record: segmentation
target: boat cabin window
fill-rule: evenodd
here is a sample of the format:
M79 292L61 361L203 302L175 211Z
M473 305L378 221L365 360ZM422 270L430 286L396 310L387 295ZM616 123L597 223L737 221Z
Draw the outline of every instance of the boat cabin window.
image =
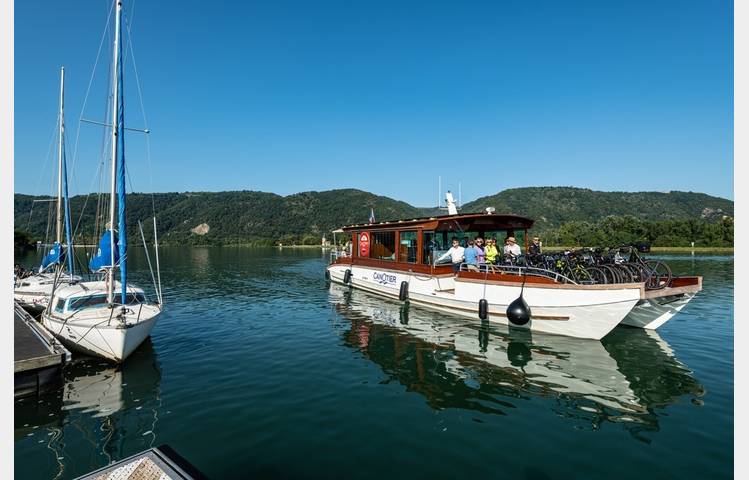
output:
M423 233L423 247L422 264L433 264L435 259L439 258L439 257L452 247L452 238L456 238L461 239L461 236L453 232L443 231L439 231L435 232L431 231L427 231ZM449 263L449 259L445 261Z
M435 236L433 231L423 231L422 264L432 264L435 257L436 259L435 250L438 246L435 241Z
M106 295L90 295L92 296L78 297L70 299L68 306L68 311L75 311L80 310L84 308L92 308L97 307L104 306L108 304L107 300Z
M413 263L417 263L417 249L418 235L417 231L401 231L399 236L398 257L398 262Z
M96 308L108 305L107 299L106 295L90 295L92 296L78 297L69 300L68 311L76 311L85 308ZM145 296L141 293L128 293L126 296L126 304L130 305L131 304L146 303ZM114 296L115 303L118 303L121 297L117 292Z
M372 238L372 245L370 249L370 258L395 261L395 232L390 231L388 232L372 232L371 236Z
M63 298L64 299L58 299L58 300L55 306L55 312L62 313L64 309L65 301L67 301Z

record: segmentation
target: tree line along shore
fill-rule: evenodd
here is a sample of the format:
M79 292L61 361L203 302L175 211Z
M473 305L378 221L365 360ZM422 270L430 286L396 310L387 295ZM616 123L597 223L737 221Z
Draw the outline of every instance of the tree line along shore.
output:
M249 246L320 245L323 236L331 240L333 230L345 225L366 223L372 209L378 222L443 215L447 213L435 207L420 208L386 197L355 189L343 189L318 192L306 192L285 196L255 191L128 194L128 236L135 241L139 241L138 220L144 221L146 240L151 241L153 235L150 218L156 212L159 231L159 243L163 245L245 245ZM604 192L568 187L530 187L504 190L495 195L481 198L462 205L461 213L480 212L491 205L497 213L511 213L526 216L536 221L530 235L540 236L545 246L610 246L645 241L654 247L691 248L693 241L696 248L733 248L733 201L695 192ZM46 197L16 194L14 209L15 229L31 243L50 241L50 221L53 204L33 201ZM97 244L99 239L95 235L97 204L106 205L108 199L92 194L74 196L70 200L76 244Z

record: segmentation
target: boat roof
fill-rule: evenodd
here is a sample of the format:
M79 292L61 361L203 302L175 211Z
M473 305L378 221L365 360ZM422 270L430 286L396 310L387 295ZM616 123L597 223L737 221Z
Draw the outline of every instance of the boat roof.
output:
M107 285L105 281L95 281L91 282L80 282L62 286L56 289L54 294L56 298L67 298L72 296L106 294L107 292ZM144 293L141 288L128 284L127 292ZM116 295L121 293L121 282L114 282L114 293Z
M382 230L397 230L415 228L421 228L429 230L453 230L455 226L464 231L487 231L509 229L530 229L534 223L532 219L518 215L512 214L477 213L466 214L448 215L418 218L409 220L400 220L372 223L356 224L342 227L341 231L348 232Z

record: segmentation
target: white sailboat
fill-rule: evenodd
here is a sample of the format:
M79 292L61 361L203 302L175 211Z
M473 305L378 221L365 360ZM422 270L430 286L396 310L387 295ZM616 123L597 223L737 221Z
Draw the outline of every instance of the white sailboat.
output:
M74 269L67 178L67 171L64 142L64 90L65 70L62 66L60 80L59 114L58 123L58 169L57 192L56 233L55 241L50 250L44 257L37 273L30 276L14 279L14 298L25 309L35 314L41 313L47 306L55 286L59 287L80 281L81 277L74 275ZM67 252L63 255L62 237L63 227L63 218L67 245ZM67 259L68 271L64 272L64 263Z
M71 349L117 362L122 362L149 336L162 310L161 302L149 302L143 289L127 283L127 246L125 212L126 205L125 190L124 124L122 78L122 31L121 26L122 0L116 0L112 87L112 167L110 206L110 221L100 243L99 251L90 261L91 269L102 273L104 280L72 284L57 289L47 309L42 316L42 322L49 331ZM120 282L115 281L115 271L119 266ZM118 225L120 236L119 240L113 225ZM115 211L119 213L115 224Z

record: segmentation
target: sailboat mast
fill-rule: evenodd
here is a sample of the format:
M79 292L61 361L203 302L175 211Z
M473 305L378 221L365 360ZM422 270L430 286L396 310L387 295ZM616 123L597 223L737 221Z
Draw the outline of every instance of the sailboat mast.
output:
M58 181L56 227L56 242L61 245L62 239L62 190L63 160L63 147L64 125L64 67L61 68L59 108L58 120L59 124L58 127Z
M114 233L117 165L119 101L119 48L121 13L121 0L115 0L116 4L114 45L113 52L113 73L112 78L113 82L112 99L112 132L111 145L112 149L111 162L110 208L110 250L111 260L109 274L107 278L107 298L110 304L113 300L115 255L115 237Z
M125 133L124 110L124 82L123 59L120 51L118 58L119 62L119 84L118 93L119 99L118 103L119 107L117 128L118 132L118 167L117 171L119 219L118 227L120 233L119 240L120 277L121 285L121 302L123 305L127 303L126 297L127 283L127 256L126 213L126 180ZM118 24L122 1L118 0ZM119 40L119 48L122 49L122 37ZM122 34L118 27L120 38Z
M65 237L67 245L67 251L66 255L69 273L72 279L74 272L72 234L69 198L67 170L67 163L65 155L64 132L65 127L64 108L64 83L65 71L64 66L61 69L60 124L60 133L59 146L61 163L61 172L60 176L63 181L62 187L64 206ZM59 222L58 224L58 233L59 231ZM60 233L57 234L60 238Z

